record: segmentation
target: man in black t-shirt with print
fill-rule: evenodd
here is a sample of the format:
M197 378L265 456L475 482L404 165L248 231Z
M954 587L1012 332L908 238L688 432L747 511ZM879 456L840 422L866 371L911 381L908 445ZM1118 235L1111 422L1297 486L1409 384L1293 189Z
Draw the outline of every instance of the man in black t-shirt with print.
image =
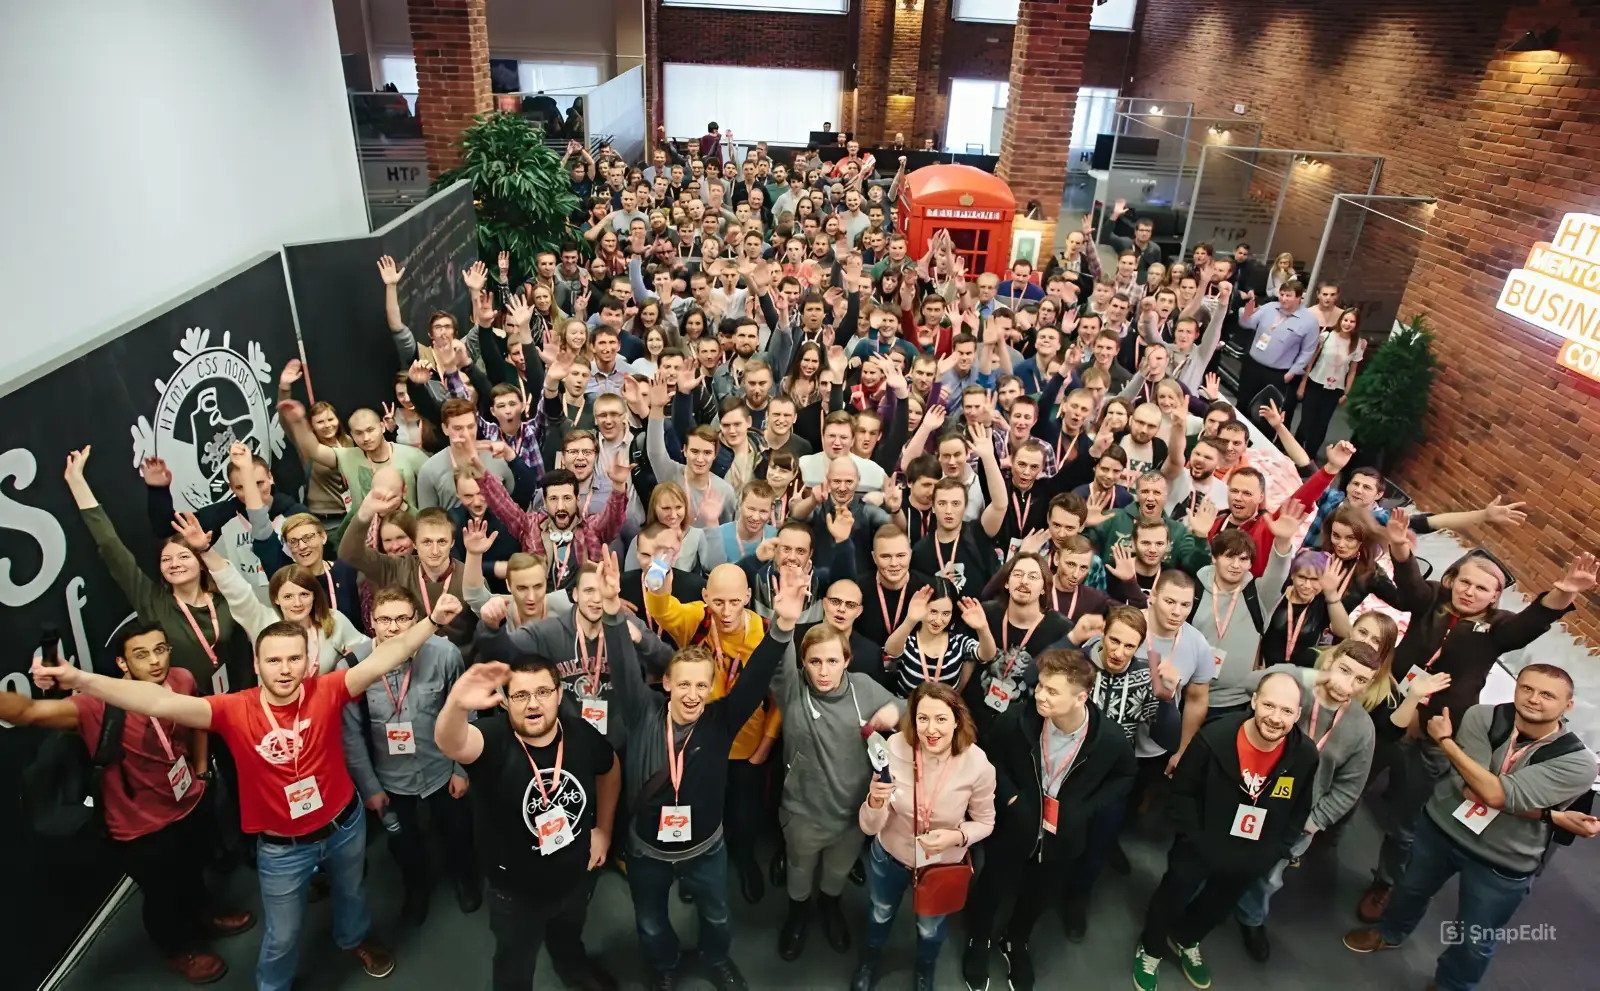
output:
M437 720L435 734L439 750L469 769L489 883L490 925L496 940L492 966L494 991L525 991L532 986L539 948L547 944L556 973L566 984L590 991L607 991L618 986L615 978L586 956L582 940L589 889L586 875L606 862L621 783L621 764L603 735L576 713L561 713L562 684L554 661L538 657L522 657L510 662L476 664L457 680ZM468 711L499 708L505 709L468 724Z

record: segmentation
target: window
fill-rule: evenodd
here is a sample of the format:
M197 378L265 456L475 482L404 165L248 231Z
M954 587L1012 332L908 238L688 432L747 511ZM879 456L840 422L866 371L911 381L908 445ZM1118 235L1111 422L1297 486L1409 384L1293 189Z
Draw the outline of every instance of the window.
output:
M820 130L823 123L839 119L842 73L829 70L769 69L718 65L667 64L663 66L662 86L665 111L665 125L669 134L678 138L703 136L708 122L716 121L724 132L732 131L740 144L748 145L758 141L805 145L812 130Z
M998 154L1000 133L1009 91L1009 83L985 80L955 78L951 80L945 136L945 152L964 153L981 148L984 154Z
M1018 18L1019 0L954 0L953 18L957 20L1015 24ZM1097 30L1131 31L1138 0L1097 0L1091 16L1091 28Z
M523 92L551 91L596 86L601 82L601 68L595 61L547 59L547 60L517 60L518 88ZM383 56L379 62L384 84L393 83L402 94L416 95L418 89L418 80L414 56Z
M1115 89L1094 87L1080 87L1075 108L1073 127L1070 143L1071 150L1092 149L1099 134L1110 133L1114 125L1119 91Z
M383 85L393 84L401 94L416 94L418 90L418 81L415 60L413 56L383 56L380 65Z
M663 0L664 5L691 7L833 14L846 14L848 10L848 0Z

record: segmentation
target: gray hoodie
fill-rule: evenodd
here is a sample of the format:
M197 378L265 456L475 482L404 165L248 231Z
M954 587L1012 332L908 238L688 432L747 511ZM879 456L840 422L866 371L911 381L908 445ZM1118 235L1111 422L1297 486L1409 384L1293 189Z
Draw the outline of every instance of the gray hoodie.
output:
M835 839L843 829L855 822L873 775L861 729L877 710L892 702L903 712L904 704L866 674L850 673L836 689L825 694L815 692L796 662L796 646L791 643L773 679L772 690L784 717L783 745L787 771L781 804L787 830L813 828L821 839Z
M1318 768L1313 784L1313 806L1308 821L1320 830L1329 828L1340 820L1358 801L1366 784L1375 746L1375 730L1371 717L1358 701L1353 700L1344 706L1344 715L1335 717L1337 710L1318 709L1316 726L1312 724L1316 670L1289 664L1279 664L1259 671L1257 681L1272 673L1289 673L1301 683L1301 716L1297 724L1314 743L1325 739L1320 750Z
M1197 573L1198 588L1195 611L1189 622L1202 633L1214 652L1225 652L1223 663L1214 672L1211 681L1210 706L1227 707L1246 703L1260 680L1261 672L1255 668L1262 633L1255 628L1245 600L1244 586L1232 597L1224 595L1222 601L1214 603L1210 592L1214 579L1214 565L1205 565ZM1275 546L1263 576L1254 579L1265 629L1281 596L1291 558L1277 553ZM1218 637L1217 630L1217 613L1224 621L1226 636ZM1231 616L1229 614L1230 602L1235 602Z

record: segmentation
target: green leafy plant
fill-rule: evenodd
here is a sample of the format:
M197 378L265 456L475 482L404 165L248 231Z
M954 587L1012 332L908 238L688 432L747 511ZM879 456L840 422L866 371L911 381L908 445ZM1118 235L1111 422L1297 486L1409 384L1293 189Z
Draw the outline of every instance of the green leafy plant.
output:
M1433 336L1427 329L1423 315L1416 315L1408 325L1398 330L1383 343L1352 386L1346 406L1352 427L1353 441L1371 463L1380 464L1397 456L1421 437L1431 389L1437 375L1438 363L1432 348Z
M507 251L515 274L533 273L538 252L558 250L567 226L569 215L580 205L557 153L547 146L542 130L517 114L492 111L478 115L462 135L463 164L440 175L432 184L435 191L464 178L472 181L477 217L477 235L481 259L493 270L499 252Z

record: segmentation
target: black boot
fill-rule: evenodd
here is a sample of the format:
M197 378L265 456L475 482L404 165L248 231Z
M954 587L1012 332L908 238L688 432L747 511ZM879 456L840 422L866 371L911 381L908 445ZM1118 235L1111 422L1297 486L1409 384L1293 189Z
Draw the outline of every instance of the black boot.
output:
M858 966L853 975L850 987L851 991L874 991L877 985L881 954L879 950L868 948L863 948Z
M429 913L431 891L427 887L406 887L400 917L401 925L413 928L420 927L426 920Z
M839 895L819 894L817 897L824 935L828 943L835 952L842 953L847 952L851 945L849 928L843 915Z
M759 902L764 895L765 888L761 872L752 857L751 859L736 862L736 871L739 877L741 893L746 902L753 904Z
M915 964L913 976L913 991L935 991L936 987L935 975L936 971L936 961L926 964L919 962Z
M1064 902L1062 912L1066 938L1071 942L1080 943L1084 940L1087 928L1087 898L1070 897Z
M784 960L791 962L799 958L803 951L811 914L811 904L809 900L800 900L790 899L788 912L780 931L778 947L779 956Z

